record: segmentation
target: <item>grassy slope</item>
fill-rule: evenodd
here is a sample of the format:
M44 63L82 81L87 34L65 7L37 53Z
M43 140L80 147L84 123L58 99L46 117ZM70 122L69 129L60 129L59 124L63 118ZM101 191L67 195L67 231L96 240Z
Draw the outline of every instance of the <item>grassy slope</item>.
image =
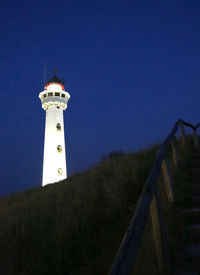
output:
M155 157L157 148L155 147L135 154L111 154L98 163L96 166L83 173L75 175L62 182L44 187L9 196L0 200L0 257L1 261L0 268L0 274L10 274L30 275L35 273L45 275L54 274L107 274L122 238L126 230L140 194Z
M107 273L115 256L133 213L139 197L154 160L158 145L147 150L132 154L111 153L91 169L83 173L75 175L62 182L9 196L0 200L0 274L5 275L19 274L24 275L37 273L38 275L65 274L102 275ZM146 226L145 233L134 268L134 275L149 274L157 274L157 268L150 219ZM188 205L190 198L190 179L187 172L187 164L191 156L191 144L188 148L181 148L182 162L181 169L175 173L175 189L177 206ZM171 254L174 255L175 237L182 226L177 207L170 206L166 199L162 175L159 181L164 213L166 220Z

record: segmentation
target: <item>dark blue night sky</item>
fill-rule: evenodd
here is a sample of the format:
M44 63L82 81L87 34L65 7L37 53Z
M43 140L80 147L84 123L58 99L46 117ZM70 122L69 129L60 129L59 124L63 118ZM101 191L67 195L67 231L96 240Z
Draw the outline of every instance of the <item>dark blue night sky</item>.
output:
M68 169L68 175L86 169L97 162L102 155L114 150L134 151L162 140L168 133L177 119L182 118L196 125L200 120L200 3L196 0L141 1L89 0L24 1L8 0L0 3L0 89L1 95L0 108L1 112L0 121L1 128L0 141L0 197L13 192L41 186L42 173L45 112L42 109L38 94L44 87L44 67L45 65L47 78L51 77L54 69L58 69L58 75L66 80L65 88L72 95L64 115Z

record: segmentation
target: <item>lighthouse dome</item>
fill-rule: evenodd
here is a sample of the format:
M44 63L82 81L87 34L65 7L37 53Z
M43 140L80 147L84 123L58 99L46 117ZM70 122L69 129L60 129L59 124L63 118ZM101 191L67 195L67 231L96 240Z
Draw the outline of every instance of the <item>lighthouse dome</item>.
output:
M59 78L59 77L54 74L46 83L47 84L53 83L57 83L64 84L64 81Z
M56 91L62 89L60 90L64 90L64 81L62 80L54 74L46 83L45 85L45 89L49 90L53 90L52 89Z

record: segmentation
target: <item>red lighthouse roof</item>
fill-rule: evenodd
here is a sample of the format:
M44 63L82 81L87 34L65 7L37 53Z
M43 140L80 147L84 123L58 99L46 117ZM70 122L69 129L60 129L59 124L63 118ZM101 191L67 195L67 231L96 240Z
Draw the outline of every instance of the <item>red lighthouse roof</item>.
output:
M63 91L64 89L64 84L63 86L64 82L63 80L62 80L54 74L46 83L45 86L46 89L47 87L48 86L53 83L58 84L62 87Z

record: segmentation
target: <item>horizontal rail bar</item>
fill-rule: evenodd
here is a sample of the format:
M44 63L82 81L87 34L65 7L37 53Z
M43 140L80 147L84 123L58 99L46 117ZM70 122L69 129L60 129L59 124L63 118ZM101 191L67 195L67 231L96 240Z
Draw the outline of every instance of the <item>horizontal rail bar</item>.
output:
M183 121L182 121L184 125L189 127L193 129L194 130L196 130L196 126L194 126L191 124L187 122Z

